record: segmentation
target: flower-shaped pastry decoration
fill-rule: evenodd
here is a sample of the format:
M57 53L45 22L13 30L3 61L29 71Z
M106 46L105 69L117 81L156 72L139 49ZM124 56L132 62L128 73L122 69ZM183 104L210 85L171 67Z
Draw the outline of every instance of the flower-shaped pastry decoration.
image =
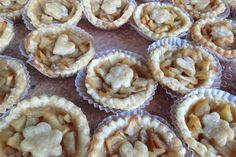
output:
M130 88L133 79L134 73L132 69L131 68L130 69L128 65L124 64L121 64L111 68L109 72L106 76L105 81L112 86L113 89L118 89L118 90L122 87L128 88L129 86Z
M23 135L25 139L21 142L21 147L24 153L25 152L29 152L31 153L33 157L46 157L57 156L61 155L62 151L62 147L60 144L62 140L63 135L61 131L57 130L53 130L49 124L44 122L42 122L37 125L38 126L32 126L24 129L23 131Z
M214 113L204 115L203 120L203 124L205 125L204 129L203 129L206 134L207 137L214 140L218 146L223 146L229 141L233 140L234 138L234 130L230 127L228 122L220 119L220 115L216 112L212 112Z

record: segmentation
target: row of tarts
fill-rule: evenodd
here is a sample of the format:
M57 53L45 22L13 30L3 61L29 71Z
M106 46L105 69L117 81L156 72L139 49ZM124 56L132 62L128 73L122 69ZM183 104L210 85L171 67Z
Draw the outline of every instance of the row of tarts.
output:
M31 32L24 40L21 48L22 54L28 58L28 62L46 76L54 78L59 77L67 77L75 74L84 66L88 65L87 70L84 77L77 76L79 82L82 78L88 95L96 102L109 109L119 109L128 111L108 118L96 131L91 141L87 119L80 109L71 102L56 96L46 96L34 97L17 103L29 85L29 75L23 64L19 61L6 56L1 56L0 63L0 83L1 87L0 94L1 111L4 111L16 102L18 106L11 110L10 115L3 119L0 126L0 157L10 156L43 157L59 156L63 157L74 156L95 156L132 157L181 156L186 155L186 148L176 134L182 137L184 142L200 156L234 156L236 152L236 97L222 91L211 89L194 91L179 101L173 110L173 121L177 130L173 130L158 118L139 111L129 111L140 107L154 94L157 82L181 95L185 95L194 89L213 86L221 72L219 62L205 47L197 46L182 39L171 37L156 41L149 48L149 59L147 65L143 58L134 53L122 50L109 50L96 55L93 39L88 33L74 26L68 25L54 25L48 28L43 27ZM221 19L213 19L221 22L203 26L203 32L210 36L207 46L212 43L220 47L217 43L221 43L224 49L230 48L230 50L223 50L225 56L232 56L235 43L235 26L229 21ZM233 35L233 43L229 44L228 37ZM2 24L4 29L8 28L6 19ZM229 26L225 22L229 22L230 33L224 30ZM164 17L162 26L166 23ZM159 3L145 3L154 4L160 5Z
M76 25L80 20L83 14L83 13L90 23L99 28L105 30L111 30L116 29L128 22L135 27L138 32L147 38L154 41L158 39L172 36L179 37L190 33L189 38L214 50L216 54L228 59L232 59L236 57L235 36L235 22L230 20L222 19L227 17L230 10L233 19L236 15L236 4L235 0L228 0L224 1L220 0L172 0L172 3L166 3L154 2L142 3L139 5L133 0L60 0L53 1L49 0L2 0L0 3L0 15L11 19L15 21L19 20L22 14L24 22L29 30L33 30L41 27L45 27L54 24ZM13 34L12 30L8 29L8 40L1 46L0 51L10 39L10 34ZM2 32L5 27L1 25L0 31ZM193 28L189 32L189 30L194 22Z
M71 102L56 96L40 96L18 102L25 92L29 85L29 75L23 63L10 57L0 56L1 111L11 108L13 104L18 103L8 116L0 122L0 156L26 156L41 157L59 156L63 157L70 156L92 156L119 156L123 157L150 156L185 156L186 149L176 134L181 136L187 144L201 156L234 156L236 146L236 105L236 97L222 91L213 89L194 91L185 97L173 109L173 121L176 126L177 131L171 129L157 117L135 111L129 111L143 106L146 101L150 99L155 92L157 82L164 86L169 88L178 93L184 95L195 89L212 86L220 72L217 59L204 48L190 43L184 40L172 37L156 41L149 48L149 59L148 64L140 55L124 50L108 50L104 52L97 53L94 59L95 51L94 45L88 33L72 26L63 26L59 25L52 28L55 30L64 28L72 28L80 31L71 34L68 29L57 35L48 33L44 36L40 36L40 42L37 46L36 56L30 55L28 62L44 74L48 76L70 76L79 70L69 69L68 62L64 64L63 60L67 60L68 56L76 58L76 54L62 55L70 52L70 44L81 43L76 46L78 52L82 53L71 67L77 67L81 64L88 64L86 72L82 71L84 77L81 77L81 70L76 78L78 82L83 82L90 99L104 107L113 110L119 110L128 111L116 117L109 117L95 132L91 141L87 119L80 109ZM24 41L26 51L29 43L37 40L26 40L36 34L40 29L29 34ZM59 57L61 62L53 61L55 51ZM91 57L92 61L88 63L86 56ZM61 40L66 41L67 47ZM51 28L43 29L47 32ZM26 55L28 51L21 52ZM48 45L54 40L53 45Z

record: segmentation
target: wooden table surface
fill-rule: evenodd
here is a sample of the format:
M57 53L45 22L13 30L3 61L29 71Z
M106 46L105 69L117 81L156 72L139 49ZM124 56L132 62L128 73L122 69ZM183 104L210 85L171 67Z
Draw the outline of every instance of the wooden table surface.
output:
M28 98L34 96L38 96L44 94L53 95L57 95L65 98L71 101L75 104L80 107L85 114L87 116L92 133L98 124L106 117L111 114L105 113L105 111L101 111L89 104L80 97L77 92L74 84L75 76L73 77L61 79L51 79L45 76L40 73L35 69L28 64L26 64L31 77L31 87L29 91ZM135 31L130 25L126 24L121 28L117 30L108 32L100 30L91 25L87 20L81 20L78 26L82 28L91 33L95 40L97 51L113 48L118 48L127 50L135 52L140 54L146 57L146 51L147 47L151 42L146 40L137 33ZM172 100L170 96L166 94L164 89L163 91L159 86L153 99L148 107L146 107L146 111L150 112L152 114L158 115L164 118L170 122L170 108L174 101ZM29 31L27 30L22 22L15 25L16 34L14 39L11 43L9 47L5 50L4 55L8 55L19 59L25 61L27 60L20 53L18 46L21 40L26 36ZM234 94L236 93L236 63L223 63L224 71L223 83L222 88Z

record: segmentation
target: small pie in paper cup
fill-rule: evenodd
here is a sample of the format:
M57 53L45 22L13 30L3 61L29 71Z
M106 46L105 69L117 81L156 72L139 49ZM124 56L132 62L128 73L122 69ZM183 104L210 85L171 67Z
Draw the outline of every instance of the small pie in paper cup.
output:
M169 3L149 2L147 3L143 3L138 6L135 10L133 14L133 19L130 23L137 31L140 34L146 38L153 41L163 38L173 36L185 36L192 24L192 20L189 14L183 10Z
M132 15L134 10L137 5L135 0L82 0L81 2L83 6L84 12L85 15L89 22L96 27L105 30L112 30L117 29L123 25L128 22Z
M28 94L28 90L30 87L30 77L26 67L24 63L21 61L17 59L7 56L0 55L0 117L4 117L6 115L5 112L6 112L10 109Z
M128 51L115 49L111 49L98 53L98 57L91 61L87 68L87 72L79 72L76 79L76 84L77 90L81 96L91 104L95 105L94 106L106 111L119 112L123 110L131 110L144 107L148 105L154 94L156 88L156 84L152 78L151 74L144 60L137 54Z
M51 78L65 77L69 77L75 74L84 67L88 64L95 55L95 46L93 38L90 34L83 30L78 27L71 25L59 25L61 24L55 25L56 24L46 27L42 27L34 31L29 33L26 37L23 42L24 45L20 47L22 55L28 57L27 62L34 67L40 72L45 75Z
M203 47L194 45L186 40L184 40L174 37L170 37L159 40L150 45L148 49L149 53L149 66L154 78L165 88L171 89L175 93L180 95L184 95L190 92L195 89L199 88L208 87L213 87L217 88L220 87L221 81L221 66L219 62L208 50Z
M86 156L89 144L90 138L90 131L87 119L81 110L81 109L71 102L63 98L55 96L51 96L41 95L43 96L35 97L31 98L18 103L17 107L11 110L10 114L4 119L0 120L0 153L1 157L12 156L31 156L38 157L61 156Z
M105 157L113 155L114 156L131 157L135 157L166 156L173 156L184 157L186 153L186 150L181 141L170 128L166 122L166 121L159 117L150 115L143 111L136 110L131 112L125 112L121 113L111 116L107 117L98 127L95 132L91 141L89 150L88 157Z
M9 19L13 20L14 22L18 22L22 19L21 18L24 8L26 5L28 1L29 0L1 0L0 3L0 16L7 17Z
M81 19L83 10L81 5L79 1L77 0L29 0L23 12L23 18L24 22L29 30L33 30L39 28L43 26L47 26L53 24L63 24L76 25L80 20Z
M173 106L172 113L172 118L175 125L183 139L183 141L201 157L210 156L235 156L236 132L236 97L226 92L220 90L214 89L202 89L194 91L180 100Z

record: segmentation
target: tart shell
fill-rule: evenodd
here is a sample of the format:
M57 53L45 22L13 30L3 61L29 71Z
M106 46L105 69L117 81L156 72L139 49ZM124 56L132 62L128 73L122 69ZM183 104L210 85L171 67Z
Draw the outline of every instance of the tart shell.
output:
M189 129L185 121L186 115L190 109L194 104L200 100L205 98L210 99L214 99L215 101L224 103L225 102L230 102L231 107L236 108L236 97L226 92L216 89L204 89L206 88L194 91L180 100L175 102L175 105L172 106L171 111L171 118L173 122L174 125L178 131L184 142L201 156L205 156L207 152L207 147L193 138Z
M149 38L154 41L161 38L172 36L178 36L182 34L183 33L187 32L190 28L192 24L190 16L182 10L170 4L166 3L152 2L147 2L149 3L144 3L139 5L135 10L133 14L133 19L135 23L138 28L137 29L143 34ZM180 28L173 32L170 32L166 33L166 32L159 34L157 34L151 31L151 30L141 23L141 17L140 19L143 10L145 6L146 6L149 5L153 7L164 8L168 8L175 11L180 16L184 24L182 28Z
M88 33L82 29L79 28L74 26L68 25L51 25L48 27L41 27L41 28L30 33L26 38L24 44L25 49L31 51L31 53L26 51L27 52L23 54L29 54L28 58L30 58L26 61L38 70L43 74L51 78L64 77L69 77L73 75L82 68L86 66L95 55L95 47L93 37ZM26 41L36 36L39 34L46 35L44 34L50 33L61 34L59 33L67 30L69 30L73 32L78 35L79 38L82 38L87 40L90 44L90 48L85 54L81 55L73 65L69 69L63 70L55 70L57 71L47 70L44 66L44 64L38 61L37 60L34 55L35 55L36 48L34 44L29 44L31 43Z
M4 60L7 61L8 65L9 66L16 72L15 81L15 87L11 89L11 92L7 99L1 104L0 105L0 113L2 113L11 108L23 98L27 93L30 86L30 78L29 73L26 68L23 62L20 61L14 58L9 57L0 55L0 60Z
M30 25L33 25L34 28L37 28L42 27L46 25L47 27L47 24L42 23L38 20L37 16L33 13L39 6L38 6L40 2L44 1L46 0L29 0L24 11L23 16L24 16L23 19L26 24L27 28L31 28ZM63 24L76 25L80 20L82 16L82 12L83 12L80 2L76 0L73 0L75 4L73 5L76 7L76 11L74 15L67 21L64 23L60 23Z
M200 43L207 47L211 49L220 55L228 59L231 59L236 57L236 49L230 50L226 50L218 46L212 42L207 40L201 33L201 28L205 26L205 24L209 23L213 23L217 22L224 21L232 23L232 21L230 20L222 19L212 18L209 18L205 19L201 19L194 24L191 30L191 37L195 42Z
M10 122L20 117L22 112L28 109L35 108L49 107L53 107L61 109L65 111L71 115L76 124L77 134L79 135L77 138L78 143L77 145L77 149L76 156L86 156L89 143L90 139L90 131L87 119L86 117L81 110L81 109L76 106L71 102L63 98L55 96L51 96L51 97L44 95L43 95L39 97L34 97L32 98L18 103L17 107L13 109L9 115L4 120L0 122L0 131L7 127Z
M117 29L126 23L130 18L131 17L136 6L136 2L132 0L128 0L129 5L127 9L122 15L121 17L116 20L112 22L106 22L94 16L94 12L93 14L91 7L90 0L82 0L82 4L84 9L84 13L89 22L95 26L96 27L105 30L112 30Z

